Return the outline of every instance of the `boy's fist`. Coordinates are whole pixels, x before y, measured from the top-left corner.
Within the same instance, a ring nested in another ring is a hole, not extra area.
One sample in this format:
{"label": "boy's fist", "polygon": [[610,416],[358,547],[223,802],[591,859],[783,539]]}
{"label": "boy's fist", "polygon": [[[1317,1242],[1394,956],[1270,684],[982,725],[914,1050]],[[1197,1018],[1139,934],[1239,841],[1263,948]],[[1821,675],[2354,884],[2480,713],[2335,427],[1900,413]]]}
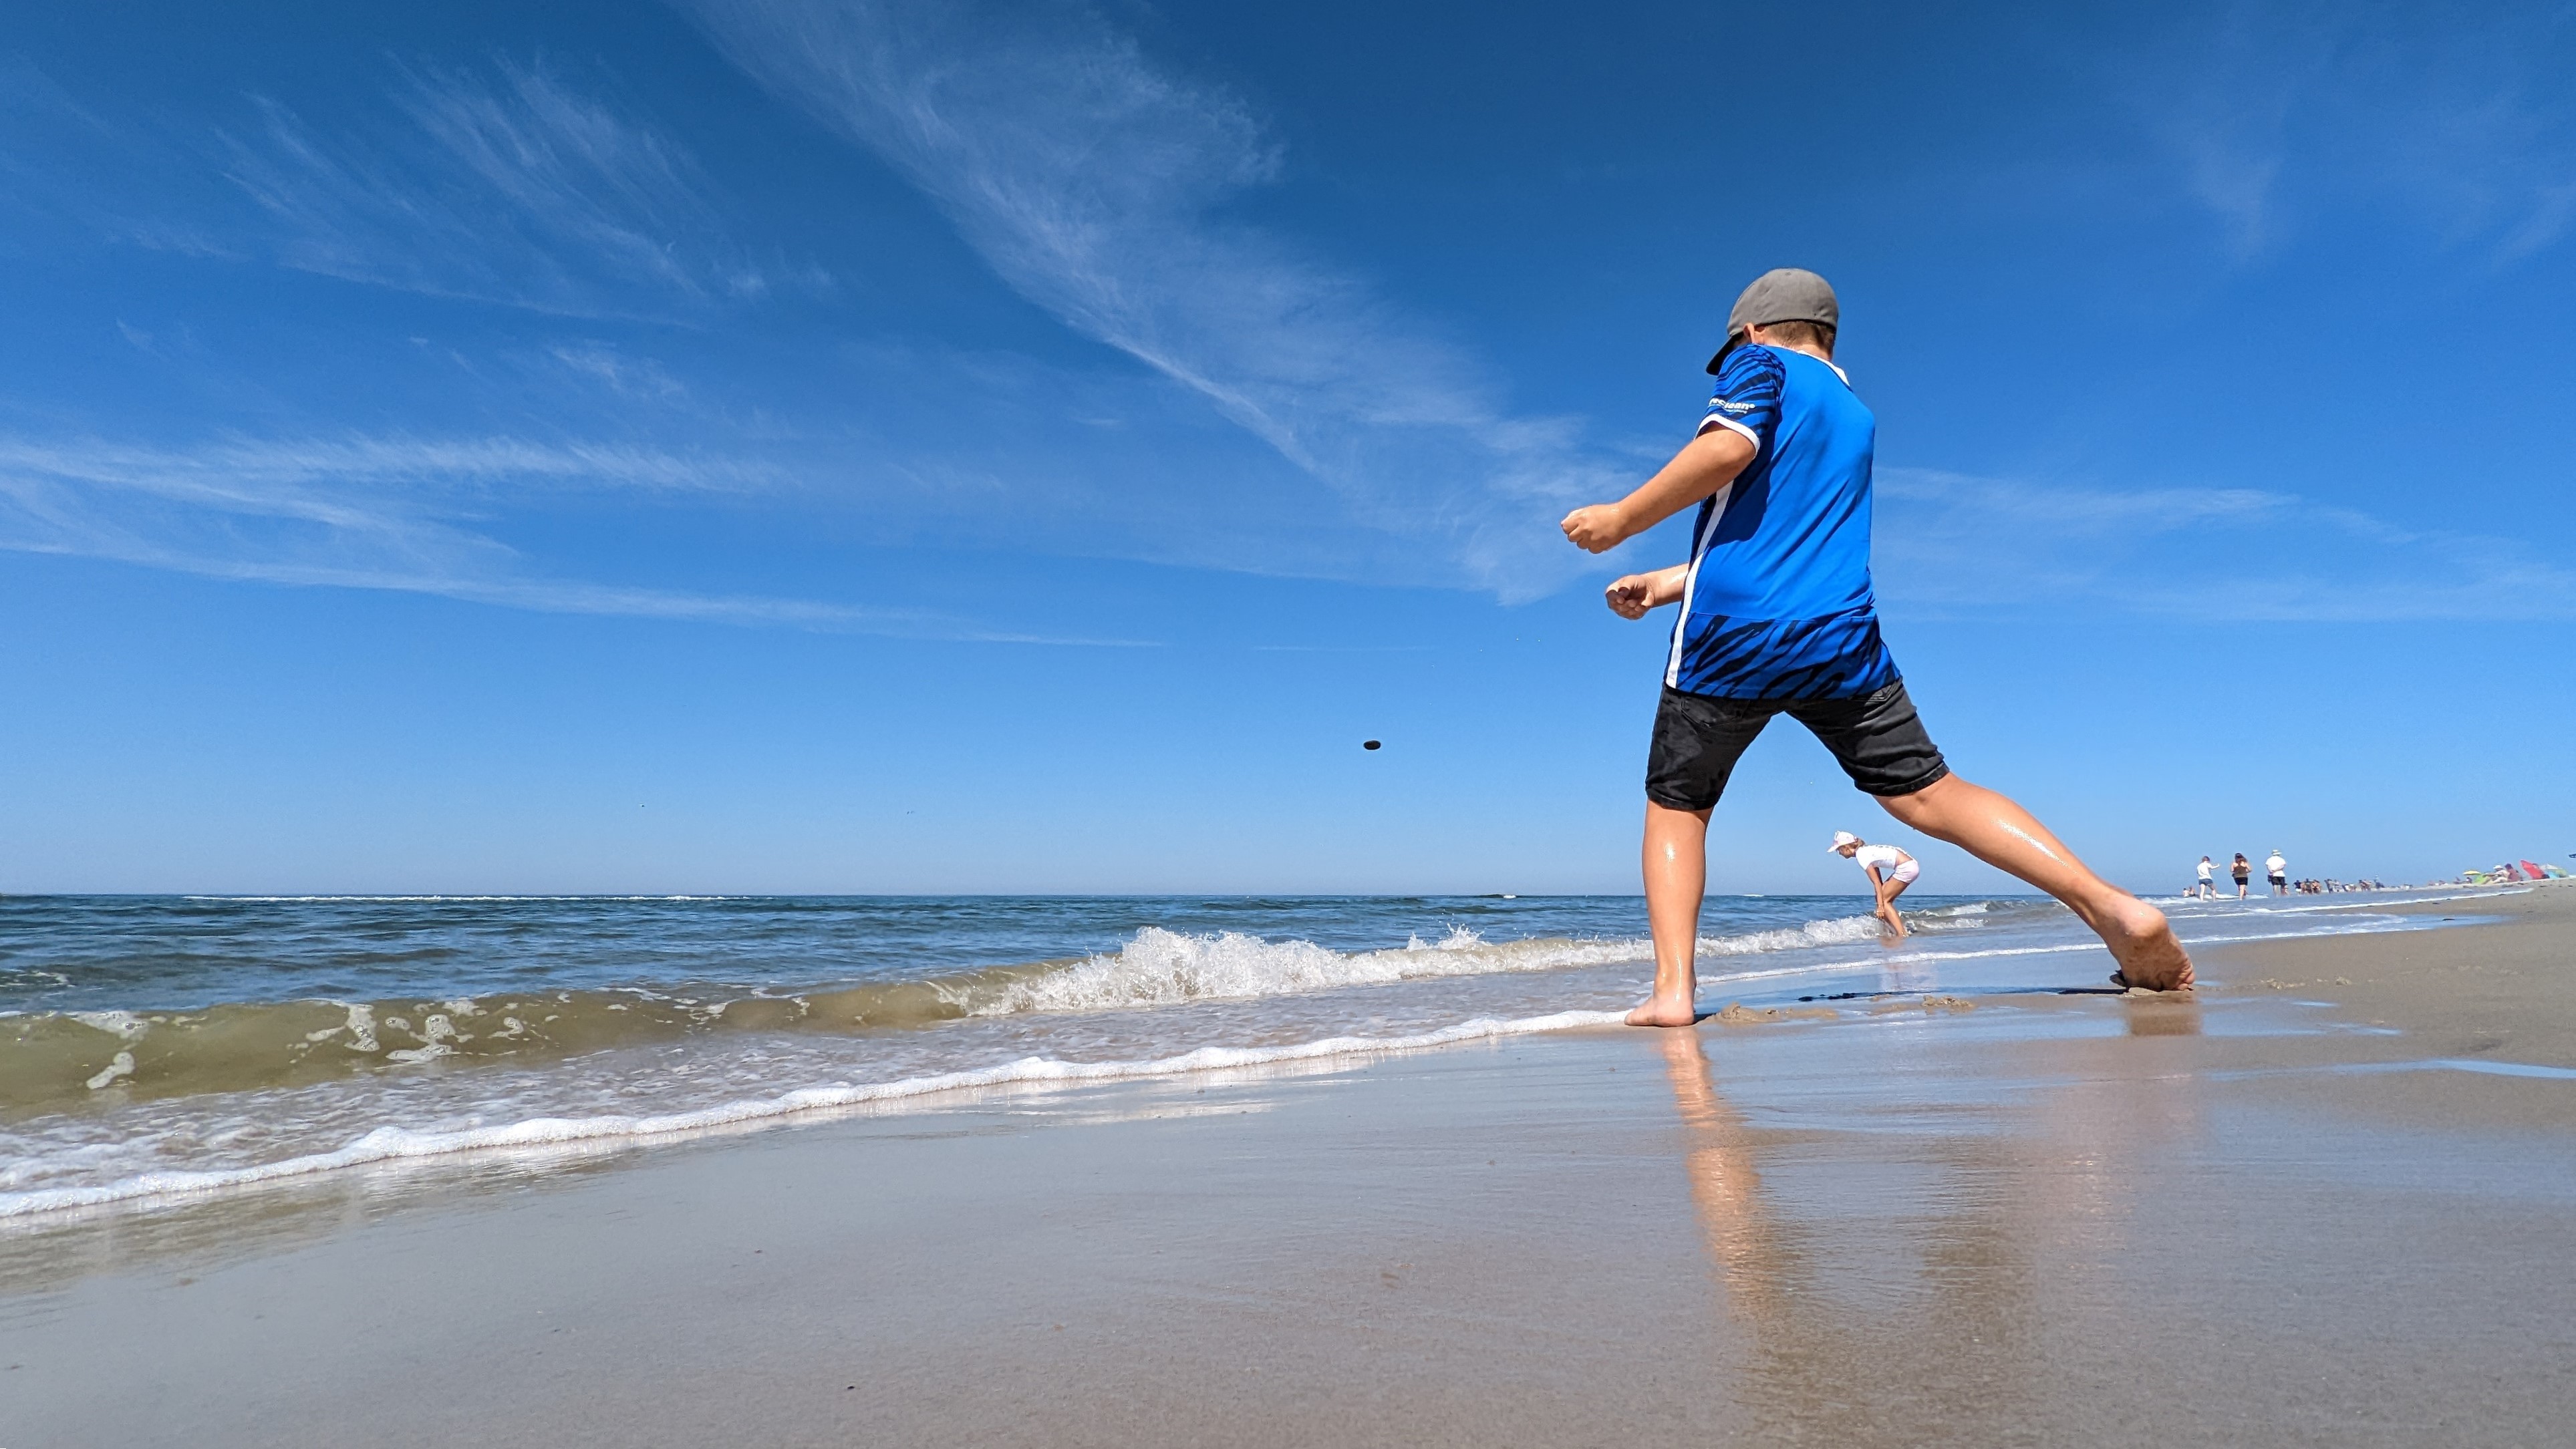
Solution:
{"label": "boy's fist", "polygon": [[1602,553],[1624,541],[1627,535],[1622,525],[1616,505],[1592,505],[1574,510],[1565,517],[1561,525],[1566,537],[1577,546],[1591,553]]}
{"label": "boy's fist", "polygon": [[1623,618],[1633,620],[1641,618],[1655,606],[1654,591],[1655,580],[1652,575],[1632,574],[1613,581],[1605,590],[1605,598],[1609,608]]}

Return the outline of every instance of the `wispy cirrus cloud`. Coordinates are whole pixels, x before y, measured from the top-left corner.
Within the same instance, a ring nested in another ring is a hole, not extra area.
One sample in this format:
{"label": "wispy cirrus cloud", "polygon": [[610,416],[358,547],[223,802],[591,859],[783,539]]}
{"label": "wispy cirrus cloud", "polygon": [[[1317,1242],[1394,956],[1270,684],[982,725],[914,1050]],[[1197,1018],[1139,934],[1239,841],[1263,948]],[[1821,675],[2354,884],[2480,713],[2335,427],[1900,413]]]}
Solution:
{"label": "wispy cirrus cloud", "polygon": [[556,343],[546,351],[558,365],[622,398],[641,401],[666,402],[686,396],[688,389],[654,358],[633,354],[601,341]]}
{"label": "wispy cirrus cloud", "polygon": [[449,439],[354,435],[324,438],[257,439],[231,438],[183,449],[105,442],[47,443],[0,437],[0,473],[33,474],[217,505],[297,498],[325,484],[337,494],[362,489],[382,496],[405,487],[457,488],[508,483],[735,492],[775,483],[774,470],[733,459],[702,458],[621,444],[543,443],[509,437]]}
{"label": "wispy cirrus cloud", "polygon": [[534,611],[789,627],[901,637],[1044,643],[1117,643],[1130,641],[1059,638],[990,627],[939,612],[765,596],[679,591],[540,577],[517,551],[476,524],[495,497],[547,490],[737,493],[774,484],[775,476],[758,467],[616,445],[548,444],[508,438],[446,440],[381,437],[230,439],[183,450],[91,441],[45,442],[0,436],[0,549],[103,559],[223,579],[417,593]]}
{"label": "wispy cirrus cloud", "polygon": [[250,117],[165,116],[128,102],[94,107],[26,61],[0,56],[0,201],[150,249],[213,260],[268,263],[370,285],[590,318],[697,316],[781,294],[828,294],[835,282],[820,266],[742,242],[728,218],[730,201],[686,146],[650,122],[540,66],[498,57],[482,65],[390,67],[382,94],[369,101],[335,100],[326,123],[312,123],[291,104],[257,92],[240,99]]}
{"label": "wispy cirrus cloud", "polygon": [[1876,572],[1885,598],[1919,613],[1960,615],[2070,607],[2162,617],[2336,622],[2576,618],[2576,572],[2515,538],[2395,525],[2370,514],[2278,492],[2246,489],[2102,489],[2042,480],[2008,480],[1913,468],[1880,469]]}
{"label": "wispy cirrus cloud", "polygon": [[2169,13],[2163,36],[2143,56],[2122,52],[2126,88],[2172,158],[2183,191],[2220,222],[2231,250],[2244,259],[2273,250],[2329,202],[2394,204],[2434,237],[2503,266],[2555,245],[2576,218],[2576,108],[2563,81],[2576,20],[2564,7],[2450,5],[2432,13],[2399,5],[2305,5],[2255,9],[2235,4]]}
{"label": "wispy cirrus cloud", "polygon": [[903,0],[683,0],[724,52],[765,87],[878,156],[936,202],[999,278],[1072,328],[1173,379],[1331,490],[1358,523],[1417,542],[1426,575],[1522,598],[1554,588],[1582,565],[1551,528],[1563,506],[1605,494],[1630,474],[1586,447],[1574,420],[1511,412],[1487,369],[1352,277],[1284,238],[1226,216],[1227,202],[1278,173],[1281,152],[1238,100],[1157,64],[1094,15],[1076,9]]}
{"label": "wispy cirrus cloud", "polygon": [[269,248],[282,265],[359,282],[574,315],[618,315],[761,298],[779,284],[827,285],[819,270],[755,262],[724,225],[709,182],[687,151],[660,131],[570,87],[544,69],[499,61],[490,76],[458,71],[406,71],[391,91],[391,123],[322,134],[281,103],[260,97],[258,127],[224,137],[223,171],[266,216]]}

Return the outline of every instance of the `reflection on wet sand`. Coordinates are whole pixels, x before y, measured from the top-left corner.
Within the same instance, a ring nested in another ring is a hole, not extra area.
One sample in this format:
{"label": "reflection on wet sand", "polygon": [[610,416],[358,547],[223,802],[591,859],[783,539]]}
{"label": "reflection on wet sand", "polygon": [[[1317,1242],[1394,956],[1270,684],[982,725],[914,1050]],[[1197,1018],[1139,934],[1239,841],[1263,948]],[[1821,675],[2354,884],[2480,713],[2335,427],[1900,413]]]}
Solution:
{"label": "reflection on wet sand", "polygon": [[1759,1173],[1749,1131],[1739,1112],[1716,1091],[1697,1030],[1663,1032],[1662,1045],[1686,1141],[1685,1166],[1711,1261],[1721,1277],[1731,1310],[1758,1326],[1765,1317],[1777,1312],[1785,1271],[1778,1234],[1761,1201]]}
{"label": "reflection on wet sand", "polygon": [[1816,1275],[1800,1248],[1805,1226],[1767,1197],[1762,1172],[1765,1138],[1717,1088],[1698,1031],[1665,1032],[1661,1044],[1684,1136],[1684,1163],[1709,1258],[1730,1315],[1748,1335],[1749,1360],[1735,1381],[1735,1397],[1758,1416],[1766,1438],[1792,1439],[1816,1434],[1821,1442],[1854,1442],[1855,1410],[1862,1409],[1871,1387],[1852,1367],[1868,1361],[1852,1336],[1874,1326],[1861,1317],[1850,1320],[1817,1290]]}
{"label": "reflection on wet sand", "polygon": [[[1689,1189],[1729,1316],[1745,1334],[1743,1366],[1728,1378],[1771,1440],[1843,1445],[2004,1442],[2027,1436],[2034,1425],[2083,1416],[2053,1339],[2061,1329],[2117,1343],[2133,1286],[2122,1269],[2139,1155],[2197,1131],[2197,1112],[2153,1083],[2074,1080],[2019,1099],[1962,1101],[1863,1086],[1856,1102],[1798,1110],[1831,1125],[1756,1127],[1718,1088],[1698,1031],[1673,1031],[1661,1043],[1682,1130]],[[2159,1003],[2130,1017],[2140,1035],[2195,1031],[2198,1010]]]}
{"label": "reflection on wet sand", "polygon": [[2197,1036],[2202,1034],[2201,1006],[2197,995],[2178,993],[2165,993],[2152,997],[2126,999],[2128,1032],[2133,1036]]}

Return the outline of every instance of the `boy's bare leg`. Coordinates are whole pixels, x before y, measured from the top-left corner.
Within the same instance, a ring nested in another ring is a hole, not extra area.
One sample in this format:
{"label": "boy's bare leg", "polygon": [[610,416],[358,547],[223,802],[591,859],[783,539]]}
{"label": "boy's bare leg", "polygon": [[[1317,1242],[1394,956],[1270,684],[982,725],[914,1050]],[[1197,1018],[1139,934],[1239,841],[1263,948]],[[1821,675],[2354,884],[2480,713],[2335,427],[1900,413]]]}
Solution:
{"label": "boy's bare leg", "polygon": [[1966,849],[1980,859],[2039,888],[2063,902],[2105,941],[2128,984],[2158,990],[2190,989],[2194,980],[2192,964],[2160,911],[2099,878],[2027,811],[2009,798],[1951,775],[1913,794],[1879,799],[1889,813],[1911,828]]}
{"label": "boy's bare leg", "polygon": [[1705,886],[1707,812],[1678,810],[1647,802],[1642,853],[1643,880],[1656,959],[1653,995],[1626,1017],[1627,1024],[1642,1026],[1687,1026],[1695,1022],[1695,961],[1698,923]]}

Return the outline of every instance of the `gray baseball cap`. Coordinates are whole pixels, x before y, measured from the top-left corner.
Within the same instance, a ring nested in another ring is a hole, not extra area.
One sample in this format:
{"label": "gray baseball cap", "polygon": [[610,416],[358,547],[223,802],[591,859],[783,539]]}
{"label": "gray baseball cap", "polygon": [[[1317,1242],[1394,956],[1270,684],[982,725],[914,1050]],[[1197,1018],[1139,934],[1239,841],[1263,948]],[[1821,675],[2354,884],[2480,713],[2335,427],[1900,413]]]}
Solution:
{"label": "gray baseball cap", "polygon": [[1787,321],[1808,321],[1838,327],[1838,302],[1832,287],[1819,274],[1799,268],[1777,268],[1763,274],[1742,292],[1731,310],[1725,344],[1708,364],[1707,371],[1715,375],[1729,354],[1744,342],[1748,327]]}

